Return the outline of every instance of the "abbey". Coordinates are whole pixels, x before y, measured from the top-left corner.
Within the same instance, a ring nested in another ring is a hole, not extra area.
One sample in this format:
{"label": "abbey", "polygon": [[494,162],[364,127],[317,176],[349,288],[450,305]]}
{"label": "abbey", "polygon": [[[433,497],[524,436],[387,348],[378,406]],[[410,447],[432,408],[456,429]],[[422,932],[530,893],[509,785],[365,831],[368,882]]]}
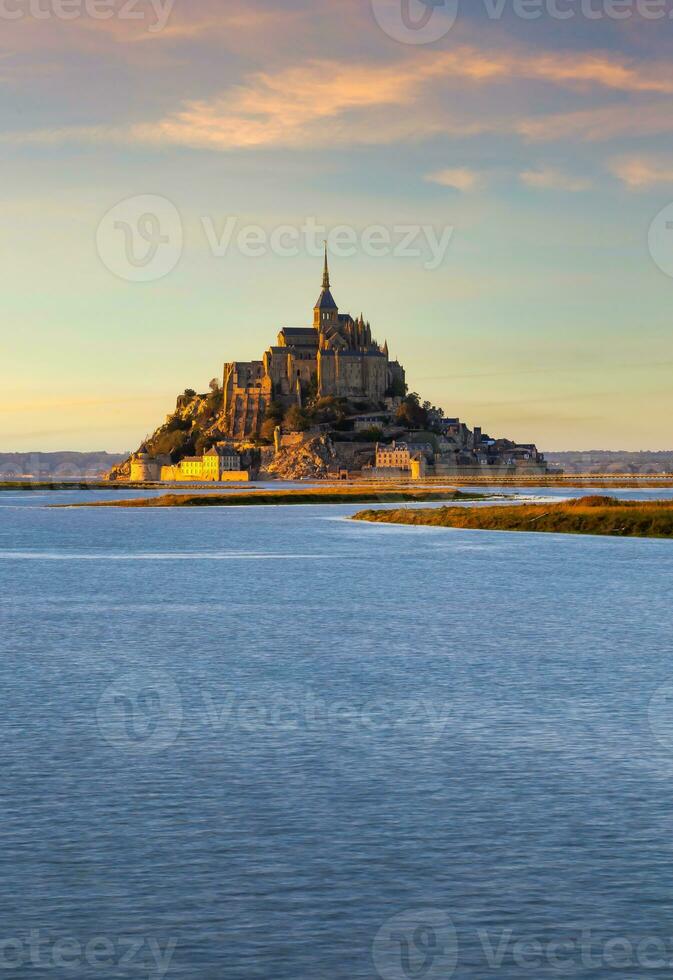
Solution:
{"label": "abbey", "polygon": [[227,435],[232,438],[241,439],[258,432],[270,402],[278,402],[285,407],[299,404],[312,393],[320,398],[333,396],[374,406],[382,405],[386,397],[405,394],[405,371],[398,362],[390,360],[387,342],[382,346],[373,341],[371,327],[361,314],[357,320],[347,313],[340,313],[331,291],[330,277],[326,250],[322,289],[314,308],[312,327],[286,327],[279,332],[277,345],[269,348],[261,361],[226,363],[224,369],[224,405]]}

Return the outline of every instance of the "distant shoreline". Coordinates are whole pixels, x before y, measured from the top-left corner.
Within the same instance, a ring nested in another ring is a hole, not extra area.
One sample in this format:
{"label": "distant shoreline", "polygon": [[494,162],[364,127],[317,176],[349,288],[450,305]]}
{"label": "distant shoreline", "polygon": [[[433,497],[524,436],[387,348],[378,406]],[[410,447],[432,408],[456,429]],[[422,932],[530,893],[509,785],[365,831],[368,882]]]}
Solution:
{"label": "distant shoreline", "polygon": [[[315,478],[301,481],[295,480],[261,478],[249,483],[229,483],[225,486],[235,489],[239,487],[258,492],[256,484],[276,484],[280,488],[289,483],[304,482],[307,486],[322,485],[327,490],[334,487],[361,488],[365,486],[398,488],[402,485],[419,492],[441,486],[486,488],[492,490],[520,487],[532,490],[536,488],[557,489],[660,489],[673,488],[673,475],[610,474],[511,476],[463,476],[456,472],[440,477],[425,478],[419,481],[404,480],[397,477],[391,481],[351,478],[347,481]],[[193,492],[206,489],[216,491],[225,485],[221,483],[197,481],[193,482],[150,482],[110,481],[98,478],[63,480],[35,479],[25,478],[0,481],[0,492],[10,490],[32,491],[97,490],[126,492],[131,491],[183,490]]]}

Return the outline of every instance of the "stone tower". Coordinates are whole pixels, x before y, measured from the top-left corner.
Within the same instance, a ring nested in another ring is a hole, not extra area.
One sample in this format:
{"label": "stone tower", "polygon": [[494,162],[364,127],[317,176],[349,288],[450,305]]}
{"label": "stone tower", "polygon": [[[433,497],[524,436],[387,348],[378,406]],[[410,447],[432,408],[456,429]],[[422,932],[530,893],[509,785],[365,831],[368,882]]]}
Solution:
{"label": "stone tower", "polygon": [[338,327],[339,321],[338,307],[331,293],[327,249],[327,242],[325,242],[325,251],[324,268],[322,290],[314,308],[314,327],[319,331],[331,327]]}

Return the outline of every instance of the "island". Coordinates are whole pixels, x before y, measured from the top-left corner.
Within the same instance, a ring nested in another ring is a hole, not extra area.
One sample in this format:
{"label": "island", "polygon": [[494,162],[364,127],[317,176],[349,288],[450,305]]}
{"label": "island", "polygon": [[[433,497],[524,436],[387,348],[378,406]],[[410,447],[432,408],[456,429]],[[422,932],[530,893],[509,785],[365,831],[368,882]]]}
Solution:
{"label": "island", "polygon": [[626,501],[604,496],[589,496],[561,503],[510,504],[484,507],[445,507],[426,509],[368,510],[355,515],[354,520],[390,524],[495,531],[515,531],[635,537],[673,538],[673,501]]}
{"label": "island", "polygon": [[197,507],[219,507],[318,504],[403,503],[417,503],[437,501],[480,501],[493,496],[450,489],[376,488],[340,487],[336,487],[255,491],[251,492],[166,494],[155,497],[54,505],[59,508],[76,507],[130,507],[134,508]]}

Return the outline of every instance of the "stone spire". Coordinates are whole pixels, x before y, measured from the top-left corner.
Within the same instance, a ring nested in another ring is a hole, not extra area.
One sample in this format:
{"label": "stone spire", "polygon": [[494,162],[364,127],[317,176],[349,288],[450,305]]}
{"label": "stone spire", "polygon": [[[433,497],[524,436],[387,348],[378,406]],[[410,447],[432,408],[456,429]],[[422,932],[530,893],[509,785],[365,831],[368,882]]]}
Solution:
{"label": "stone spire", "polygon": [[330,279],[328,262],[327,239],[324,243],[325,249],[324,267],[323,282],[322,286],[323,290],[330,290]]}
{"label": "stone spire", "polygon": [[329,326],[334,327],[338,327],[338,308],[330,290],[330,278],[328,262],[327,245],[327,241],[325,241],[325,253],[324,268],[322,290],[314,308],[314,327],[317,329],[324,329]]}

